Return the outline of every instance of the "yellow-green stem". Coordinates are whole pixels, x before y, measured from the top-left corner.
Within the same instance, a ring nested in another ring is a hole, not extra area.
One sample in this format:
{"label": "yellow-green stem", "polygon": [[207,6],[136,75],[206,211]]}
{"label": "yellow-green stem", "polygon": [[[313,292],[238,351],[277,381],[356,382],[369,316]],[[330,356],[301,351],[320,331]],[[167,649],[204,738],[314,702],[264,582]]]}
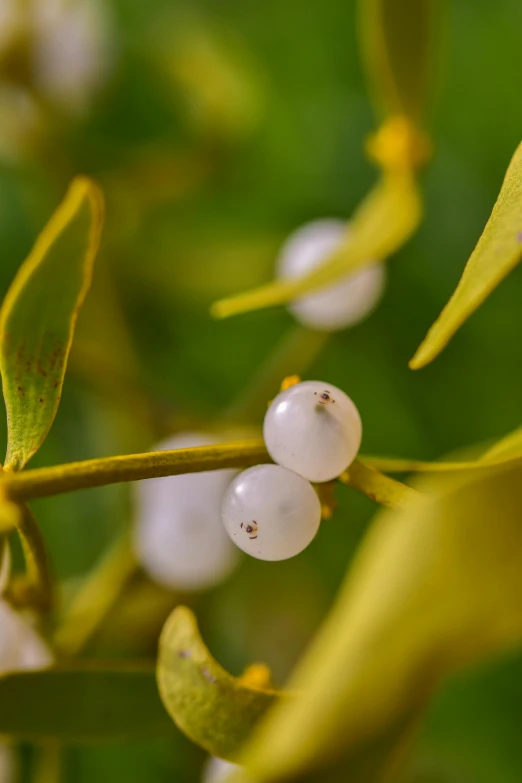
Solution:
{"label": "yellow-green stem", "polygon": [[420,495],[417,491],[391,478],[358,460],[355,460],[345,473],[338,478],[341,482],[363,493],[370,498],[381,505],[392,508],[402,508],[409,502]]}
{"label": "yellow-green stem", "polygon": [[[234,467],[243,468],[272,461],[261,438],[252,440],[201,447],[104,458],[15,473],[1,473],[0,485],[8,499],[20,502],[33,498],[49,496],[77,490],[130,481]],[[342,482],[361,492],[382,505],[396,507],[403,504],[411,496],[418,493],[356,460],[342,478]]]}
{"label": "yellow-green stem", "polygon": [[20,594],[15,581],[12,590],[12,599],[14,603],[31,603],[35,605],[42,611],[46,612],[51,609],[53,601],[53,583],[50,565],[45,542],[38,524],[27,504],[21,503],[18,507],[18,512],[16,520],[16,528],[22,544],[26,565],[26,573],[23,582],[19,583]]}
{"label": "yellow-green stem", "polygon": [[259,463],[271,461],[262,440],[245,441],[193,448],[128,455],[96,459],[15,473],[4,472],[0,478],[0,485],[9,499],[19,501],[61,494],[73,491],[124,482],[225,468],[251,466]]}

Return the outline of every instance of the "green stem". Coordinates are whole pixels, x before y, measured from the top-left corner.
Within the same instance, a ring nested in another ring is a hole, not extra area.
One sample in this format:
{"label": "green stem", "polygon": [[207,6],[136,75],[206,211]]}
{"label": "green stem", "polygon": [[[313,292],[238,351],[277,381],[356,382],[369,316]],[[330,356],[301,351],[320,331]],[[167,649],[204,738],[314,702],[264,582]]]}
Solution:
{"label": "green stem", "polygon": [[31,603],[37,605],[40,610],[47,612],[51,609],[53,601],[53,582],[48,554],[43,536],[36,520],[27,505],[21,503],[18,507],[18,512],[16,522],[16,528],[21,541],[26,563],[26,573],[23,582],[13,584],[11,597],[14,603]]}
{"label": "green stem", "polygon": [[[16,473],[4,472],[0,479],[0,488],[10,500],[21,502],[29,499],[48,496],[89,488],[124,482],[227,468],[243,468],[272,461],[261,438],[245,441],[208,446],[97,459]],[[340,480],[381,504],[393,507],[403,505],[406,499],[418,493],[356,460]]]}
{"label": "green stem", "polygon": [[419,492],[380,472],[356,459],[339,478],[341,482],[355,489],[381,505],[391,508],[403,508],[408,503],[421,496]]}
{"label": "green stem", "polygon": [[82,489],[104,486],[117,483],[233,467],[246,467],[270,460],[262,440],[245,441],[193,448],[102,458],[15,473],[5,472],[0,476],[0,484],[9,499],[19,501],[61,494]]}

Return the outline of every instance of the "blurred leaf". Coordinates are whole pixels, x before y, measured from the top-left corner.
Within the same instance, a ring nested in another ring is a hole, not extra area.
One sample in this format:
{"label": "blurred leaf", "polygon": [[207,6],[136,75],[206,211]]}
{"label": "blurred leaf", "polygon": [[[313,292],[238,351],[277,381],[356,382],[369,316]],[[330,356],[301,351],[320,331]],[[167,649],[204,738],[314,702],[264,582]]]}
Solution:
{"label": "blurred leaf", "polygon": [[193,613],[185,607],[177,607],[171,615],[165,626],[161,636],[158,666],[158,681],[161,697],[171,717],[186,735],[212,754],[232,761],[265,711],[275,703],[279,694],[274,690],[254,686],[252,678],[235,678],[224,670],[212,657],[202,640]]}
{"label": "blurred leaf", "polygon": [[135,573],[138,567],[128,534],[126,533],[115,540],[92,570],[84,579],[81,585],[67,605],[54,636],[54,647],[63,655],[68,656],[77,655],[89,642],[103,623]]}
{"label": "blurred leaf", "polygon": [[125,740],[172,735],[172,723],[162,704],[157,691],[153,668],[142,666],[111,663],[106,665],[82,663],[77,665],[46,670],[17,673],[0,677],[0,734],[20,739],[35,740],[58,739],[65,742],[80,742]]}
{"label": "blurred leaf", "polygon": [[360,4],[360,32],[363,58],[369,78],[371,90],[377,106],[385,116],[405,115],[411,120],[418,122],[426,103],[431,73],[435,19],[438,4],[433,0],[362,0]]}
{"label": "blurred leaf", "polygon": [[[373,525],[334,608],[289,685],[304,692],[302,697],[277,707],[260,727],[244,757],[255,781],[300,780],[328,765],[342,763],[345,779],[368,783],[385,779],[384,774],[403,744],[426,700],[443,676],[522,642],[522,571],[520,564],[522,540],[520,483],[522,468],[521,460],[483,474],[469,473],[428,480],[421,486],[425,496],[402,511],[382,511]],[[362,772],[361,761],[373,753],[380,761],[368,772]]]}
{"label": "blurred leaf", "polygon": [[522,256],[522,142],[517,149],[509,165],[500,193],[484,230],[467,264],[457,288],[448,303],[422,343],[410,363],[411,369],[419,369],[433,360],[443,349],[458,329],[517,264]]}
{"label": "blurred leaf", "polygon": [[285,304],[301,296],[332,283],[358,268],[386,258],[405,243],[418,226],[421,216],[422,208],[419,190],[412,176],[407,173],[390,173],[383,177],[358,208],[351,222],[349,235],[345,243],[325,260],[324,264],[298,279],[277,280],[253,291],[219,301],[212,306],[213,315],[220,318],[269,306]]}
{"label": "blurred leaf", "polygon": [[522,456],[522,428],[520,428],[510,433],[492,446],[483,457],[481,461],[494,461],[502,459],[514,459]]}
{"label": "blurred leaf", "polygon": [[103,197],[97,186],[88,178],[78,177],[72,183],[63,201],[37,240],[29,256],[19,270],[6,296],[0,315],[0,365],[8,422],[8,445],[6,465],[14,469],[22,469],[42,444],[53,422],[59,403],[67,361],[79,309],[89,288],[103,220]]}

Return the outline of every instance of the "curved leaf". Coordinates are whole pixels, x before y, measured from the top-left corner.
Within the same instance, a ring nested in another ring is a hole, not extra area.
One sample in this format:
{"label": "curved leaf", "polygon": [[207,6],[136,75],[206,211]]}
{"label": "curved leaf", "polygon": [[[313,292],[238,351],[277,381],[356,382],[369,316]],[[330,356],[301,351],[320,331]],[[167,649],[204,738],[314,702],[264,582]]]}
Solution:
{"label": "curved leaf", "polygon": [[385,115],[407,115],[411,120],[418,121],[424,109],[429,88],[435,24],[435,15],[438,9],[435,0],[363,0],[360,4],[360,29],[363,58],[376,104]]}
{"label": "curved leaf", "polygon": [[111,663],[106,665],[85,663],[41,671],[20,672],[0,677],[0,734],[19,739],[38,741],[52,739],[68,742],[110,741],[173,735],[172,723],[161,702],[157,690],[153,667]]}
{"label": "curved leaf", "polygon": [[212,657],[202,640],[193,613],[185,607],[178,607],[172,612],[161,635],[157,675],[160,693],[166,708],[178,727],[189,737],[212,754],[233,761],[237,756],[239,749],[249,737],[258,721],[268,708],[274,704],[280,694],[273,690],[256,687],[253,683],[253,678],[235,678],[223,669]]}
{"label": "curved leaf", "polygon": [[[522,476],[522,459],[480,475],[476,472],[434,479],[421,485],[425,495],[401,511],[382,511],[371,529],[334,608],[289,685],[304,693],[293,702],[279,705],[263,722],[242,759],[255,781],[299,780],[331,764],[341,764],[345,779],[365,783],[383,780],[383,773],[403,746],[416,718],[439,680],[452,672],[522,642],[522,570],[519,565],[522,540],[520,481]],[[365,768],[369,755],[379,762]]]}
{"label": "curved leaf", "polygon": [[419,369],[433,360],[444,348],[458,329],[518,263],[522,257],[522,142],[517,149],[508,167],[500,193],[484,230],[465,268],[460,281],[453,295],[439,317],[429,331],[410,363],[411,369]]}
{"label": "curved leaf", "polygon": [[360,205],[351,222],[349,236],[346,242],[320,266],[301,278],[296,279],[278,280],[255,290],[216,302],[211,309],[215,317],[222,318],[239,313],[287,303],[294,299],[333,283],[358,268],[386,258],[393,253],[407,241],[419,224],[422,210],[420,193],[412,175],[404,173],[386,174]]}
{"label": "curved leaf", "polygon": [[103,198],[95,183],[83,176],[73,181],[62,203],[38,238],[30,254],[19,270],[6,296],[0,314],[0,365],[8,422],[8,443],[6,466],[12,469],[21,469],[42,444],[52,424],[59,404],[67,360],[72,341],[77,315],[91,282],[93,264],[97,252],[103,220]]}

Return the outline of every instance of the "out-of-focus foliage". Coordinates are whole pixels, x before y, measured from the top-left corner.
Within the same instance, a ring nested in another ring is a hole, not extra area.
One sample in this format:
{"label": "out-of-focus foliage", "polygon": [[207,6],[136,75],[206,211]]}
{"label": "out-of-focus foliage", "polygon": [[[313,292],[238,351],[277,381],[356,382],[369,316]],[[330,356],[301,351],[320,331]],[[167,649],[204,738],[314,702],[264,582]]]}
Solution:
{"label": "out-of-focus foliage", "polygon": [[86,742],[114,740],[133,740],[174,734],[171,722],[162,705],[157,692],[153,670],[108,662],[104,664],[64,667],[44,671],[15,673],[0,677],[0,732],[15,738],[35,741],[56,740],[67,742]]}

